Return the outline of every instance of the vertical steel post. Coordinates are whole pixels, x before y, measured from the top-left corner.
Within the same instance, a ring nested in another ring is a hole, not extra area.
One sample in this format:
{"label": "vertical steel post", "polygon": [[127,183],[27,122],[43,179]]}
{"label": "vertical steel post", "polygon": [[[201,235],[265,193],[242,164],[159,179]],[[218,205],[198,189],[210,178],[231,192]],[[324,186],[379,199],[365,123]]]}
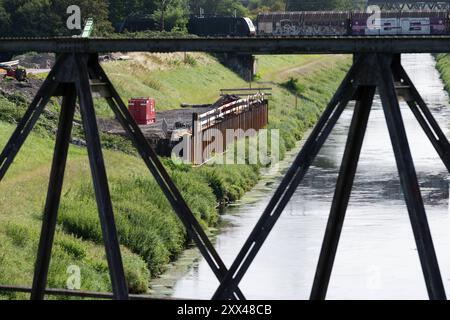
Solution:
{"label": "vertical steel post", "polygon": [[54,151],[53,161],[51,170],[47,196],[44,212],[37,257],[35,266],[32,290],[31,295],[31,300],[42,300],[44,297],[44,292],[46,287],[48,271],[50,262],[53,242],[57,220],[57,216],[61,195],[71,132],[75,108],[76,97],[74,85],[67,83],[67,89],[62,104]]}
{"label": "vertical steel post", "polygon": [[428,292],[430,299],[435,300],[445,300],[446,296],[430,231],[420,190],[403,122],[399,105],[396,94],[391,67],[392,61],[390,55],[379,55],[378,86],[385,116],[397,164],[400,181],[406,202],[411,223]]}
{"label": "vertical steel post", "polygon": [[344,153],[329,217],[317,267],[310,298],[313,300],[321,300],[325,299],[337,249],[350,196],[365,133],[375,91],[375,86],[360,87],[361,99],[356,103]]}
{"label": "vertical steel post", "polygon": [[432,114],[427,105],[420,95],[418,91],[402,66],[398,63],[394,63],[393,68],[394,76],[402,81],[402,85],[408,86],[412,100],[406,101],[411,110],[422,128],[444,164],[450,173],[450,143]]}
{"label": "vertical steel post", "polygon": [[79,73],[76,85],[82,119],[85,132],[89,159],[96,198],[106,253],[114,296],[115,299],[128,299],[128,290],[124,272],[118,237],[114,217],[102,151],[98,128],[97,126],[88,73],[86,56],[83,55],[75,57]]}

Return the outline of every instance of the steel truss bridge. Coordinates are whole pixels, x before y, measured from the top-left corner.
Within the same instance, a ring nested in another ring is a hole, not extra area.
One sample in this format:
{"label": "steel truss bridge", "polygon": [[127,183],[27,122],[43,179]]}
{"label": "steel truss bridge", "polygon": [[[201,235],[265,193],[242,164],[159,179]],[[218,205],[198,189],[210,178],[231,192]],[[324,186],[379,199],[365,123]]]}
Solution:
{"label": "steel truss bridge", "polygon": [[[355,101],[354,110],[311,293],[311,299],[325,299],[342,228],[374,95],[377,89],[381,100],[403,191],[428,293],[430,299],[443,300],[446,296],[411,153],[399,105],[399,98],[404,99],[450,174],[450,144],[401,64],[401,53],[434,53],[450,51],[450,36],[405,37],[317,37],[295,38],[222,38],[164,39],[76,39],[72,38],[0,39],[0,52],[56,52],[58,59],[0,154],[0,183],[51,98],[55,96],[62,98],[58,127],[32,286],[22,287],[2,285],[0,291],[31,292],[31,299],[43,299],[46,294],[123,299],[152,298],[129,295],[125,277],[93,101],[93,97],[104,98],[131,140],[189,235],[220,282],[212,299],[245,299],[245,293],[240,290],[239,284],[344,110],[350,101]],[[160,52],[189,51],[226,52],[257,54],[299,54],[314,53],[329,54],[342,53],[353,54],[354,62],[299,153],[285,175],[236,258],[228,269],[159,159],[132,118],[126,106],[98,61],[98,52],[135,51]],[[86,138],[87,149],[113,291],[109,293],[74,291],[46,287],[53,242],[76,101],[79,105]]]}
{"label": "steel truss bridge", "polygon": [[391,11],[412,10],[450,10],[450,1],[428,0],[368,0],[367,5],[376,5],[380,7],[380,9],[388,11],[393,10]]}
{"label": "steel truss bridge", "polygon": [[125,52],[218,52],[260,54],[308,54],[312,53],[327,54],[380,53],[437,53],[448,52],[450,47],[450,35],[442,36],[315,36],[297,37],[293,36],[281,37],[230,37],[147,39],[117,39],[95,38],[86,39],[66,38],[37,38],[25,39],[21,38],[5,39],[0,39],[0,52],[25,52],[30,51],[39,52],[74,53]]}

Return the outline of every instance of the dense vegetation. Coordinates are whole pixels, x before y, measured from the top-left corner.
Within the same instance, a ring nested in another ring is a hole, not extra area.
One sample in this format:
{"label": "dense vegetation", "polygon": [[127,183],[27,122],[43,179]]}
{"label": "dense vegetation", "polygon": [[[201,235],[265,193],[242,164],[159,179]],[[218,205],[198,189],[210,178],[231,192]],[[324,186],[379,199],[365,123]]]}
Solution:
{"label": "dense vegetation", "polygon": [[81,15],[82,21],[92,16],[95,20],[95,35],[105,35],[109,34],[119,27],[122,22],[128,17],[138,16],[148,18],[154,30],[185,31],[189,14],[199,14],[201,8],[204,14],[222,15],[255,16],[260,12],[265,11],[303,10],[316,10],[349,9],[354,7],[353,0],[311,0],[307,1],[301,0],[250,0],[247,7],[239,0],[105,0],[0,0],[0,36],[28,36],[48,36],[78,34],[79,30],[69,30],[66,25],[66,21],[69,16],[66,9],[71,5],[78,5],[81,9]]}
{"label": "dense vegetation", "polygon": [[305,10],[308,11],[333,10],[348,10],[356,8],[363,8],[365,1],[353,0],[286,0],[286,4],[287,10],[292,11],[298,10],[301,11]]}
{"label": "dense vegetation", "polygon": [[[112,198],[125,264],[127,278],[131,292],[145,292],[150,278],[162,272],[169,261],[175,259],[188,243],[184,229],[141,161],[136,155],[108,149],[104,151]],[[0,185],[0,284],[30,285],[46,189],[54,141],[54,104],[26,143],[14,164]],[[49,280],[49,287],[66,287],[67,267],[73,264],[81,268],[81,288],[101,291],[110,289],[107,266],[101,241],[101,235],[85,148],[71,145]],[[260,68],[259,79],[273,83],[273,95],[270,102],[270,128],[280,128],[282,152],[293,147],[317,118],[348,66],[349,59],[343,57],[297,56],[260,56],[259,61]],[[202,102],[214,100],[214,95],[201,96],[203,92],[217,92],[218,87],[245,86],[245,82],[210,56],[197,54],[186,60],[180,55],[144,55],[140,59],[136,56],[130,61],[112,62],[104,65],[124,99],[134,90],[150,91],[161,101],[161,107],[177,107],[180,102]],[[164,163],[195,214],[205,227],[216,227],[219,217],[217,204],[237,200],[255,184],[259,176],[259,168],[254,165],[208,165],[196,168],[185,165],[176,165],[164,158]],[[4,145],[14,126],[14,120],[23,113],[25,105],[19,97],[0,97],[1,114],[5,116],[0,119],[0,145]],[[280,84],[289,81],[289,77],[299,78],[293,90],[299,97],[296,109],[294,95]],[[193,81],[202,85],[202,93],[191,89]],[[97,110],[101,117],[111,117],[101,105]],[[129,78],[129,69],[135,70],[135,77]],[[4,297],[14,298],[22,295],[13,294]],[[319,88],[314,83],[322,83]]]}
{"label": "dense vegetation", "polygon": [[450,93],[450,55],[448,54],[439,54],[435,56],[437,61],[437,62],[436,66],[440,74],[444,84],[445,90]]}

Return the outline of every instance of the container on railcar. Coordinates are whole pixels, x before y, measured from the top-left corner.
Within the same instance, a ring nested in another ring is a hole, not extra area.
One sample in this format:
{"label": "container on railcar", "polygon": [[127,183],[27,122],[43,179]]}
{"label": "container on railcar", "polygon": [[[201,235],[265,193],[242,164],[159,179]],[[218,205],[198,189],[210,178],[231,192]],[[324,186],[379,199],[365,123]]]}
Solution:
{"label": "container on railcar", "polygon": [[263,13],[258,15],[257,20],[258,35],[300,36],[333,35],[348,35],[349,16],[349,12],[318,11],[316,12],[283,12]]}
{"label": "container on railcar", "polygon": [[349,16],[349,12],[320,11],[320,12],[304,12],[304,18],[303,35],[311,36],[324,35],[332,35],[343,36],[348,34]]}
{"label": "container on railcar", "polygon": [[314,11],[310,12],[284,12],[262,13],[257,16],[257,31],[258,35],[298,36],[325,36],[334,35],[338,36],[353,35],[357,36],[430,35],[436,35],[449,34],[449,12],[445,11],[391,11],[381,12],[380,18],[375,20],[371,13],[361,12],[353,12]]}
{"label": "container on railcar", "polygon": [[382,12],[379,20],[373,21],[373,27],[369,27],[368,24],[371,15],[364,12],[353,12],[350,19],[351,27],[351,35],[376,35],[380,36],[385,35],[430,35],[448,34],[448,13],[443,11],[405,11],[403,12]]}

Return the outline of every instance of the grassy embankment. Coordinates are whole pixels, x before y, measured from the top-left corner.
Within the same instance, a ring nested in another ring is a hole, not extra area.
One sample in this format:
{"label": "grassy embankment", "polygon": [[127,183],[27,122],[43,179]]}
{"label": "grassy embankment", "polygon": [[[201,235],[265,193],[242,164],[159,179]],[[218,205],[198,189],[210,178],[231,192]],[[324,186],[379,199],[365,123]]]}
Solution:
{"label": "grassy embankment", "polygon": [[445,90],[450,93],[450,54],[436,54],[435,57],[437,64],[436,62],[436,67],[440,74],[443,81]]}
{"label": "grassy embankment", "polygon": [[[166,264],[180,253],[186,245],[185,231],[140,159],[135,155],[113,150],[104,150],[112,197],[130,290],[134,292],[146,292],[149,278],[164,270]],[[53,147],[53,136],[49,131],[56,121],[50,117],[43,120],[28,140],[0,186],[0,284],[30,285],[32,273]],[[85,148],[71,145],[48,285],[52,287],[66,287],[67,266],[74,264],[81,268],[81,289],[102,291],[110,289],[107,266],[101,241],[101,234]],[[107,63],[105,68],[124,99],[134,96],[155,96],[158,109],[177,108],[181,102],[196,103],[212,102],[217,99],[219,88],[245,86],[246,82],[205,54],[190,54],[185,61],[182,55],[144,55],[135,56],[133,60]],[[276,81],[270,103],[270,128],[280,128],[282,152],[293,147],[295,143],[314,122],[344,74],[350,60],[344,57],[282,56],[269,57],[260,56],[260,81]],[[247,165],[190,167],[175,165],[165,158],[165,164],[193,211],[205,227],[216,225],[218,218],[217,203],[236,200],[254,185],[258,178],[258,167]],[[0,146],[4,145],[14,127],[10,122],[23,112],[24,106],[20,99],[0,97]],[[298,107],[294,108],[294,95],[279,84],[289,81],[287,69],[292,69],[292,76],[300,80],[288,82],[288,87],[298,92]],[[101,103],[97,109],[101,117],[112,116]],[[20,293],[4,296],[12,298],[23,297]],[[285,77],[278,75],[278,70],[284,70]]]}

